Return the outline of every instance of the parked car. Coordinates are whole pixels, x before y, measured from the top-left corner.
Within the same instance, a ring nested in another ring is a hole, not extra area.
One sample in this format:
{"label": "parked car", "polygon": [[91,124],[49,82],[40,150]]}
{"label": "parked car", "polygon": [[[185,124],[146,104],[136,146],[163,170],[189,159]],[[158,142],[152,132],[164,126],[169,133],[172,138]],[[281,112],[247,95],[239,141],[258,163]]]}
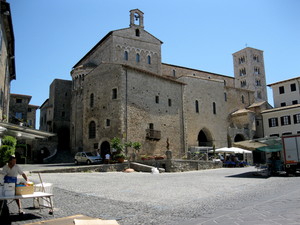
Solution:
{"label": "parked car", "polygon": [[99,163],[103,160],[102,159],[100,155],[99,156],[92,154],[94,153],[88,152],[80,152],[76,153],[74,160],[75,164],[84,163],[89,164],[87,165]]}

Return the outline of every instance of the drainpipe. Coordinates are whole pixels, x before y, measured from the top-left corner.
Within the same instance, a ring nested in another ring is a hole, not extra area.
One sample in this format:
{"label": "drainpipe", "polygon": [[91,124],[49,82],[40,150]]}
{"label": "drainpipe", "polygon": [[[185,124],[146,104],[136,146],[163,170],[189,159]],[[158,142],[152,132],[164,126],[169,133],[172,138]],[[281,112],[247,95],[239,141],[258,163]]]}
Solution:
{"label": "drainpipe", "polygon": [[[128,113],[127,109],[128,103],[128,73],[126,68],[125,71],[125,134],[126,134],[125,138],[126,144],[128,140],[128,135],[127,137],[128,131]],[[126,149],[126,155],[127,153],[127,147]]]}

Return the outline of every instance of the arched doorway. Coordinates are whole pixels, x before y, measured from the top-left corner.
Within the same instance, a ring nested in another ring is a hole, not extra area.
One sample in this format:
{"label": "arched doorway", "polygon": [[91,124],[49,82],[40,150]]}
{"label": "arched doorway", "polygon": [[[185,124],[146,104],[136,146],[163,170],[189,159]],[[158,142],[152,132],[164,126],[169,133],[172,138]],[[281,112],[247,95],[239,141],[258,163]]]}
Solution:
{"label": "arched doorway", "polygon": [[110,149],[110,145],[108,141],[104,141],[104,143],[103,141],[100,147],[100,154],[103,160],[104,158],[105,160],[105,156],[107,153],[111,155]]}
{"label": "arched doorway", "polygon": [[199,132],[198,137],[198,145],[201,146],[213,146],[212,139],[210,134],[209,131],[208,131],[204,129],[203,129]]}
{"label": "arched doorway", "polygon": [[238,142],[243,141],[245,140],[244,136],[241,134],[237,134],[234,139],[234,142]]}

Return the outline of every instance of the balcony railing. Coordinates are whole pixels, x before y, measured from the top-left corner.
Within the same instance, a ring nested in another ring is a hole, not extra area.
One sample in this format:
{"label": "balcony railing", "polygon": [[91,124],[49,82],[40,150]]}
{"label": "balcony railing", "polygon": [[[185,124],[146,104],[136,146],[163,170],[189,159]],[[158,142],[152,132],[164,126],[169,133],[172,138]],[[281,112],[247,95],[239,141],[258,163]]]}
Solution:
{"label": "balcony railing", "polygon": [[146,137],[147,139],[156,140],[160,140],[161,138],[161,131],[150,129],[146,129]]}

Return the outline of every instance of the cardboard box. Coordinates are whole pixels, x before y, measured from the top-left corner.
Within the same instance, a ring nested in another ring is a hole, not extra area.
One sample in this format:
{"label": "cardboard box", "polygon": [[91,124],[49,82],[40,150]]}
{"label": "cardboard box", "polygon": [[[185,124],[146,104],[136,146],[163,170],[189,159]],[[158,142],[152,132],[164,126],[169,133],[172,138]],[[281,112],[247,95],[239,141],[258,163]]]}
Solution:
{"label": "cardboard box", "polygon": [[4,191],[4,196],[15,196],[15,191],[14,190],[12,191],[6,191],[8,190]]}
{"label": "cardboard box", "polygon": [[34,186],[20,186],[15,188],[16,193],[14,194],[18,195],[22,195],[33,194],[34,192]]}

